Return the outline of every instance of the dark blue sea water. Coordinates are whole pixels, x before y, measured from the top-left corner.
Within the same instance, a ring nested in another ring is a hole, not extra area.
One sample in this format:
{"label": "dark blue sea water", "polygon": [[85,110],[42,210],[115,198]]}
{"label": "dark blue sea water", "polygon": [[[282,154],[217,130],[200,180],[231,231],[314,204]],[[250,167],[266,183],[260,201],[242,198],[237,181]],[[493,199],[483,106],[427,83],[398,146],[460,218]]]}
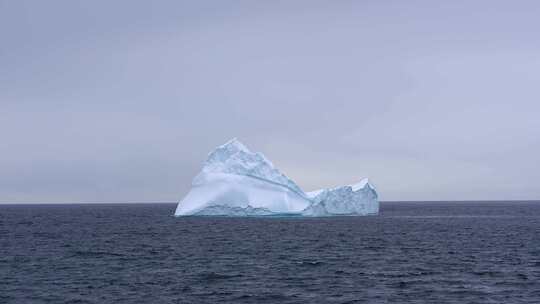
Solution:
{"label": "dark blue sea water", "polygon": [[540,303],[540,202],[439,202],[399,203],[382,203],[381,215],[368,217],[304,218],[177,218],[171,217],[175,204],[0,206],[0,303],[461,303]]}

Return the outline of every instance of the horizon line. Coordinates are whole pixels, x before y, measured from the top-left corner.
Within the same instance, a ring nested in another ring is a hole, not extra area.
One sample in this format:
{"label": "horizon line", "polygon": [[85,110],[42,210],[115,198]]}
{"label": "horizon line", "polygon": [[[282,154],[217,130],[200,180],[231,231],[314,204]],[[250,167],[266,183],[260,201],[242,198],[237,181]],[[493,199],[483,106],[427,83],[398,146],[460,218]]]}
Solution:
{"label": "horizon line", "polygon": [[[165,201],[155,201],[135,202],[130,202],[0,202],[0,205],[115,205],[126,204],[124,205],[133,204],[178,204],[178,201],[173,201],[169,202]],[[517,199],[505,200],[497,199],[495,200],[484,199],[480,200],[390,200],[378,201],[381,203],[426,203],[430,202],[437,203],[452,202],[456,203],[479,202],[540,202],[540,199]]]}

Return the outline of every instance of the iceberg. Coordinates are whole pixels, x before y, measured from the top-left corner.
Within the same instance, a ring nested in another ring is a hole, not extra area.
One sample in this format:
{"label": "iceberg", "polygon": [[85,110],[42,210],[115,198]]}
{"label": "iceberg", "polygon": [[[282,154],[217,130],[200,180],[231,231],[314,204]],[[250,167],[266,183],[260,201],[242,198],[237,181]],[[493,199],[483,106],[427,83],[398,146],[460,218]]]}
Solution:
{"label": "iceberg", "polygon": [[306,193],[293,181],[279,171],[263,154],[251,152],[246,146],[236,139],[233,139],[218,147],[209,154],[200,173],[193,179],[192,188],[176,208],[175,216],[269,216],[282,215],[305,216],[364,215],[377,214],[379,210],[378,193],[366,178],[357,184],[328,189],[324,189]]}

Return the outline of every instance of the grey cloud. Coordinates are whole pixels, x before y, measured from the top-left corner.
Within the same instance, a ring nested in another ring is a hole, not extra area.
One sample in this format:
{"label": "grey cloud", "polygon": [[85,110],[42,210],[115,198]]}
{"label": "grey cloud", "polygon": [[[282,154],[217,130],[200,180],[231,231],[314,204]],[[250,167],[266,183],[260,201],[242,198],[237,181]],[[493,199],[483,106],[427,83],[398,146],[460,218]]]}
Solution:
{"label": "grey cloud", "polygon": [[536,38],[540,5],[533,1],[523,1],[518,5],[503,1],[455,1],[444,3],[428,1],[348,1],[338,2],[316,1],[231,2],[199,1],[114,1],[73,2],[5,1],[0,2],[0,139],[0,202],[85,201],[174,201],[183,196],[209,150],[232,137],[237,137],[254,150],[263,151],[279,168],[308,190],[347,183],[368,175],[378,187],[383,200],[507,199],[536,199],[540,194],[535,182],[540,176],[535,164],[540,163],[538,83],[540,79],[540,44]]}

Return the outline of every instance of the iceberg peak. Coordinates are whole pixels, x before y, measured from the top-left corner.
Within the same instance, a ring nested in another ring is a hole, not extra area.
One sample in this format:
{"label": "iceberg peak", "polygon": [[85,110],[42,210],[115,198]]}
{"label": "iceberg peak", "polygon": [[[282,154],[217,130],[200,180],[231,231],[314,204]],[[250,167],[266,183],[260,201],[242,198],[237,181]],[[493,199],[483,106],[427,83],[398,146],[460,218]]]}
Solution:
{"label": "iceberg peak", "polygon": [[250,152],[248,148],[241,142],[235,137],[228,141],[224,144],[218,147],[218,148],[225,149],[231,151],[239,151]]}
{"label": "iceberg peak", "polygon": [[206,163],[217,163],[226,161],[235,155],[239,153],[252,154],[247,147],[235,138],[233,138],[224,144],[218,147],[208,154],[208,159],[207,157]]}
{"label": "iceberg peak", "polygon": [[289,188],[302,196],[305,196],[304,192],[291,180],[279,171],[263,154],[251,152],[247,147],[235,138],[218,147],[210,153],[203,167],[202,173],[222,173],[231,174],[249,177],[267,181]]}
{"label": "iceberg peak", "polygon": [[353,184],[350,185],[353,191],[357,191],[366,187],[367,186],[373,189],[375,188],[369,183],[369,179],[367,178],[363,178],[360,182]]}

